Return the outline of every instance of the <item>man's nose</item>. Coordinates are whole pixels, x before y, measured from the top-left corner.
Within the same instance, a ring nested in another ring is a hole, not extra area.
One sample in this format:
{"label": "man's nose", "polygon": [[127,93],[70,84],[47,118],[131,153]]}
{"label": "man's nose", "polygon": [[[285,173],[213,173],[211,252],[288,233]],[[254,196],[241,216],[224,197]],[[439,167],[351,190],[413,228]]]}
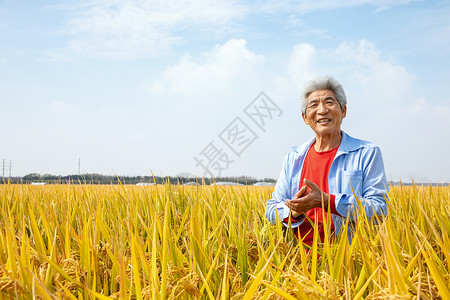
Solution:
{"label": "man's nose", "polygon": [[323,114],[327,112],[327,108],[325,104],[325,103],[320,102],[318,106],[318,112],[319,114]]}

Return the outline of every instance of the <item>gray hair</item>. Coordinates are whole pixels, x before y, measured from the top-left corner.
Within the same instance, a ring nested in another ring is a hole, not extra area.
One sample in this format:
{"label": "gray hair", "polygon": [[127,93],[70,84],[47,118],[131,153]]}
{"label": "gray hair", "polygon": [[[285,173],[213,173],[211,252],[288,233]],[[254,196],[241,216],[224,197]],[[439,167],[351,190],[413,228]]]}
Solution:
{"label": "gray hair", "polygon": [[347,102],[346,96],[343,88],[339,82],[335,78],[328,76],[320,77],[312,80],[307,83],[304,87],[301,100],[301,110],[303,114],[306,114],[307,103],[309,95],[315,91],[324,90],[328,90],[333,91],[336,96],[337,100],[339,103],[341,108],[345,108],[343,107],[346,106]]}

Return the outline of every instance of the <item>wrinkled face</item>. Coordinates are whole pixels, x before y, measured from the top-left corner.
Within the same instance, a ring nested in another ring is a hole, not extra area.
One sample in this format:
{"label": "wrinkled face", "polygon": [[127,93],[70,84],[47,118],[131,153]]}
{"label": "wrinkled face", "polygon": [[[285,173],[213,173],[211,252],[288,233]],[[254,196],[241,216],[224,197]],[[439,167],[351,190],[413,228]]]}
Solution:
{"label": "wrinkled face", "polygon": [[305,124],[309,125],[317,135],[339,134],[342,120],[346,115],[346,106],[342,109],[336,98],[335,93],[329,90],[319,90],[310,94],[307,100],[306,114],[302,114]]}

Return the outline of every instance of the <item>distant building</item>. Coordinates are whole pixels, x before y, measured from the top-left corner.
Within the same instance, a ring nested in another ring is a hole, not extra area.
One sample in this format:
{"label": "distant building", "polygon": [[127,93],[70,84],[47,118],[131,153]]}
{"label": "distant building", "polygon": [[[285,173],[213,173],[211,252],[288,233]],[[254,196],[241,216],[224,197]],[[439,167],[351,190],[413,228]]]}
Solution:
{"label": "distant building", "polygon": [[187,178],[194,179],[197,177],[194,174],[186,172],[181,172],[183,173],[179,173],[174,176],[174,177],[179,178]]}
{"label": "distant building", "polygon": [[253,185],[255,186],[275,186],[275,183],[271,182],[258,182]]}
{"label": "distant building", "polygon": [[243,184],[232,182],[214,182],[216,183],[212,183],[211,185],[226,186],[244,186]]}

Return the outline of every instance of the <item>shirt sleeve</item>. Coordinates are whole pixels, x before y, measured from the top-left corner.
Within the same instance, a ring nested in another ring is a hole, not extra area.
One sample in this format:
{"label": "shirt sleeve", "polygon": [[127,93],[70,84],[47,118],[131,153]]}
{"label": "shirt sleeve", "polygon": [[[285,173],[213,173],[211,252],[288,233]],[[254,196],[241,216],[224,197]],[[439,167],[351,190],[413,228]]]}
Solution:
{"label": "shirt sleeve", "polygon": [[291,213],[290,217],[285,218],[283,219],[283,223],[284,223],[288,224],[290,220],[291,223],[296,223],[302,220],[303,219],[303,215],[299,215],[298,217],[293,217]]}
{"label": "shirt sleeve", "polygon": [[335,200],[336,202],[336,196],[331,194],[330,195],[330,211],[331,213],[336,215],[341,216],[337,211],[336,208]]}
{"label": "shirt sleeve", "polygon": [[388,214],[387,203],[388,199],[387,194],[389,187],[385,176],[384,165],[380,149],[377,147],[372,147],[362,158],[362,179],[361,191],[357,193],[356,198],[354,193],[335,193],[335,204],[336,210],[341,216],[350,217],[353,221],[355,219],[361,204],[368,218],[371,218],[375,216],[382,216]]}
{"label": "shirt sleeve", "polygon": [[[288,220],[290,213],[290,209],[285,205],[285,200],[292,198],[291,191],[291,183],[290,169],[292,169],[290,166],[289,153],[283,161],[283,166],[276,184],[275,189],[272,195],[272,198],[267,201],[266,212],[266,217],[271,223],[275,223],[277,221],[277,217],[286,227],[289,223],[284,221]],[[303,222],[305,218],[303,213],[296,221],[291,223],[291,228],[297,227]]]}

